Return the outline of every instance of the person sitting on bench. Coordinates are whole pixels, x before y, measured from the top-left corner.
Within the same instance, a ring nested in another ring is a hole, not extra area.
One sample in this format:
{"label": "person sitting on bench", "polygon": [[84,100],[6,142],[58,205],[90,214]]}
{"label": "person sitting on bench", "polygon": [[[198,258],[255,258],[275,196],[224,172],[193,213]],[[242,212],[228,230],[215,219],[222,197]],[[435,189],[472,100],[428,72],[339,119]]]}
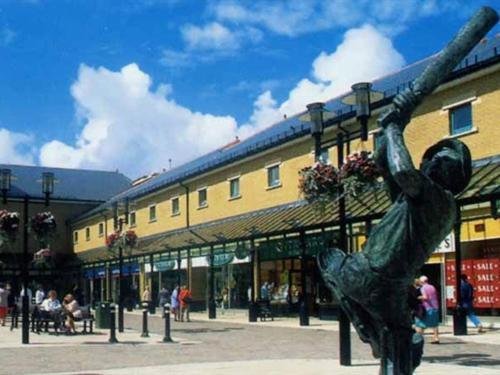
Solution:
{"label": "person sitting on bench", "polygon": [[63,307],[66,317],[66,328],[68,332],[76,333],[75,324],[75,319],[82,319],[82,311],[79,304],[72,294],[67,294],[63,300]]}
{"label": "person sitting on bench", "polygon": [[42,303],[40,307],[40,318],[43,320],[50,320],[54,321],[54,325],[56,332],[59,327],[61,322],[61,316],[62,308],[61,304],[57,298],[57,292],[54,290],[50,290],[48,293],[48,297]]}

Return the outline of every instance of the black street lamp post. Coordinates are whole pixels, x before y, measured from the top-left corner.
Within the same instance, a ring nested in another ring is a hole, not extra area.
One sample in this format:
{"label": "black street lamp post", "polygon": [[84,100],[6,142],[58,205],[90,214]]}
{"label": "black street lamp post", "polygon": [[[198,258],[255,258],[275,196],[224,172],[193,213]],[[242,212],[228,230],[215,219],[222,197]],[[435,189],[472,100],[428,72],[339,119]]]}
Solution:
{"label": "black street lamp post", "polygon": [[255,244],[253,239],[251,239],[250,246],[250,254],[249,252],[250,260],[250,283],[251,283],[250,287],[249,314],[249,322],[257,322],[257,307],[255,301],[255,248]]}
{"label": "black street lamp post", "polygon": [[[341,309],[339,309],[339,319],[340,359],[340,364],[344,366],[351,366],[351,345],[350,322],[346,313]],[[339,198],[338,202],[339,208],[339,248],[347,250],[347,239],[346,232],[347,228],[346,223],[346,204],[344,194],[344,188],[342,184],[339,184]],[[344,134],[340,131],[337,135],[337,159],[339,168],[341,168],[344,162]]]}
{"label": "black street lamp post", "polygon": [[7,202],[7,194],[9,190],[10,192],[11,186],[11,177],[12,177],[10,169],[1,169],[0,172],[0,189],[2,193],[3,201],[4,206]]}
{"label": "black street lamp post", "polygon": [[[308,112],[299,119],[311,123],[311,134],[315,141],[315,160],[318,161],[321,153],[321,138],[324,127],[324,123],[328,118],[332,118],[333,114],[324,108],[324,103],[312,103],[307,106]],[[350,323],[346,314],[340,308],[339,316],[340,364],[346,366],[351,365],[351,351],[350,328]],[[347,249],[346,226],[346,215],[345,200],[343,192],[343,188],[340,184],[339,191],[339,220],[340,240],[339,247],[343,249]],[[342,132],[337,133],[337,157],[340,169],[344,159],[344,136]],[[301,324],[309,321],[308,311],[307,306],[301,307],[300,312],[300,320]],[[303,303],[306,304],[308,300],[307,291],[304,284],[303,293]],[[302,272],[305,272],[305,262],[303,262]],[[303,278],[305,284],[305,275]]]}
{"label": "black street lamp post", "polygon": [[[28,291],[30,279],[29,274],[29,266],[30,262],[28,245],[29,213],[29,203],[31,198],[26,194],[23,199],[23,249],[21,269],[21,274],[22,284],[24,291],[22,298],[22,344],[29,344],[29,328],[30,324],[29,313],[29,306],[30,304]],[[50,196],[54,190],[54,174],[49,172],[42,173],[42,192],[45,197],[45,206],[49,206]],[[10,170],[2,170],[0,183],[5,204],[7,201],[6,196],[11,187],[11,175]]]}
{"label": "black street lamp post", "polygon": [[209,262],[210,272],[209,295],[209,304],[208,308],[209,312],[209,319],[216,319],[216,315],[215,294],[215,281],[214,258],[214,249],[212,245],[210,248]]}
{"label": "black street lamp post", "polygon": [[301,231],[300,235],[301,253],[301,280],[302,290],[299,313],[300,317],[300,326],[309,326],[309,308],[307,286],[307,276],[306,278],[307,271],[306,267],[307,267],[306,241],[306,240],[304,231]]}
{"label": "black street lamp post", "polygon": [[465,309],[462,306],[461,283],[461,267],[462,263],[461,254],[461,212],[460,205],[457,203],[457,213],[454,227],[455,263],[455,272],[456,282],[455,286],[456,292],[456,305],[453,317],[453,331],[455,336],[463,335],[467,335],[467,326],[466,321],[467,317]]}
{"label": "black street lamp post", "polygon": [[368,82],[360,82],[351,86],[353,93],[343,98],[342,102],[349,105],[354,105],[356,108],[356,117],[360,124],[361,128],[361,141],[368,141],[368,121],[371,116],[371,103],[383,99],[383,94],[372,90],[372,84]]}

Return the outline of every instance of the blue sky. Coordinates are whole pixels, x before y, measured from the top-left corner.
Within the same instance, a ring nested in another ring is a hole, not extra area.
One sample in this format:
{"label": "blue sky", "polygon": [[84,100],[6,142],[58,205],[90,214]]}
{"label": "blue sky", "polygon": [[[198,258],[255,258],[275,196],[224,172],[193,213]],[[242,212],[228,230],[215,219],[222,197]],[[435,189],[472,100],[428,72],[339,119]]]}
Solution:
{"label": "blue sky", "polygon": [[[168,158],[176,165],[222,145],[237,136],[244,138],[272,124],[285,114],[290,115],[299,111],[310,101],[327,99],[342,93],[355,81],[375,78],[439,51],[466,20],[484,2],[468,1],[410,0],[353,1],[341,0],[322,1],[310,0],[295,1],[265,0],[244,1],[210,0],[100,0],[0,0],[0,162],[39,164],[58,166],[121,170],[133,177],[168,166]],[[491,1],[487,4],[499,10],[499,0]]]}

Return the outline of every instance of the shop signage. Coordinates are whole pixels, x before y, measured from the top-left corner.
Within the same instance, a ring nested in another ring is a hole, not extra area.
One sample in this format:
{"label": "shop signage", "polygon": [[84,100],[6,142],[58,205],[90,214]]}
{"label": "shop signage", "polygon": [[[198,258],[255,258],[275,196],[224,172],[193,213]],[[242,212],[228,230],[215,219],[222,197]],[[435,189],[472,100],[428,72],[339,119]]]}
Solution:
{"label": "shop signage", "polygon": [[[496,258],[486,258],[481,259],[462,260],[462,273],[467,275],[470,283],[474,286],[474,306],[478,308],[500,308],[500,259]],[[456,303],[455,284],[456,286],[455,261],[446,261],[446,285],[447,307],[454,307]]]}
{"label": "shop signage", "polygon": [[176,263],[178,263],[174,260],[166,260],[162,261],[159,261],[154,263],[154,267],[156,271],[162,272],[172,270],[175,268],[176,268]]}
{"label": "shop signage", "polygon": [[450,233],[440,244],[437,248],[436,247],[435,253],[448,253],[453,252],[455,251],[454,244],[454,237],[453,233]]}
{"label": "shop signage", "polygon": [[[216,266],[222,266],[228,264],[232,262],[234,258],[234,255],[230,253],[225,253],[223,254],[215,254],[214,257],[213,265]],[[210,266],[210,255],[207,255],[206,260],[207,258],[207,262]]]}
{"label": "shop signage", "polygon": [[[124,276],[128,276],[130,275],[139,273],[140,269],[140,268],[139,264],[135,263],[133,264],[124,264],[122,270],[122,275]],[[113,266],[111,270],[113,276],[118,276],[119,274],[119,266]]]}
{"label": "shop signage", "polygon": [[235,255],[237,259],[242,260],[246,258],[249,254],[249,250],[247,248],[245,244],[238,244],[236,247],[235,251]]}

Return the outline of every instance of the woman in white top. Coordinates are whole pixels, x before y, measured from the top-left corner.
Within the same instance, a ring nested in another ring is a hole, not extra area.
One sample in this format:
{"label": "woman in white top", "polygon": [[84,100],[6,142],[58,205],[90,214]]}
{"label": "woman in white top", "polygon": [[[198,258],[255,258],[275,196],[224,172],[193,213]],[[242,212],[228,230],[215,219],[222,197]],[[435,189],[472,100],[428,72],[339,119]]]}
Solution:
{"label": "woman in white top", "polygon": [[63,302],[63,306],[66,313],[66,327],[69,333],[70,332],[76,333],[75,324],[74,325],[75,318],[78,319],[82,317],[82,312],[78,303],[73,295],[69,294],[64,297]]}

